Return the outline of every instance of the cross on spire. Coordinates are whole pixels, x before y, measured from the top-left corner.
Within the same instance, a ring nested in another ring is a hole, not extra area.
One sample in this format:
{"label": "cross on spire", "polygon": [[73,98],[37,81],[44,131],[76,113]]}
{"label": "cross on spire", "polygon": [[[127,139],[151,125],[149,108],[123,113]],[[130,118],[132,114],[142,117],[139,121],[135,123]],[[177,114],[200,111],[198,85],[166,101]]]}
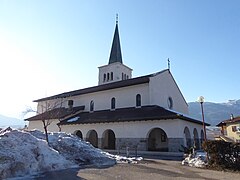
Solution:
{"label": "cross on spire", "polygon": [[167,61],[168,61],[168,68],[170,71],[170,62],[169,57]]}
{"label": "cross on spire", "polygon": [[118,27],[118,14],[116,14],[116,25],[113,39],[112,46],[109,59],[109,64],[113,63],[118,62],[122,63],[122,57],[121,50],[120,41]]}
{"label": "cross on spire", "polygon": [[116,24],[118,24],[118,12],[116,15]]}

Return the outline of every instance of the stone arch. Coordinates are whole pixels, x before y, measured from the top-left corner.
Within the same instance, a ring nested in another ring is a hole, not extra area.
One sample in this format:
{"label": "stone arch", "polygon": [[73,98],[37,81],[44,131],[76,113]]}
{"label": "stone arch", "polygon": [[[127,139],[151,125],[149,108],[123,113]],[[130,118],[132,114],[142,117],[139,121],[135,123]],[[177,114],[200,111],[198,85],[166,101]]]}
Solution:
{"label": "stone arch", "polygon": [[199,138],[198,133],[196,128],[194,128],[193,133],[194,147],[195,145],[196,149],[199,149]]}
{"label": "stone arch", "polygon": [[76,136],[82,139],[83,139],[83,136],[81,131],[80,130],[76,130],[74,133]]}
{"label": "stone arch", "polygon": [[86,141],[90,142],[94,147],[98,147],[98,135],[96,131],[94,130],[89,130],[86,137]]}
{"label": "stone arch", "polygon": [[184,136],[185,140],[184,138],[185,142],[185,146],[188,148],[192,147],[191,146],[191,135],[188,127],[186,126],[184,129]]}
{"label": "stone arch", "polygon": [[102,138],[102,148],[105,149],[112,149],[112,150],[116,149],[116,139],[114,131],[110,129],[108,129],[104,131]]}
{"label": "stone arch", "polygon": [[163,151],[167,152],[168,150],[168,138],[166,133],[163,129],[159,128],[153,128],[148,134],[148,150],[151,151],[160,151],[165,152]]}

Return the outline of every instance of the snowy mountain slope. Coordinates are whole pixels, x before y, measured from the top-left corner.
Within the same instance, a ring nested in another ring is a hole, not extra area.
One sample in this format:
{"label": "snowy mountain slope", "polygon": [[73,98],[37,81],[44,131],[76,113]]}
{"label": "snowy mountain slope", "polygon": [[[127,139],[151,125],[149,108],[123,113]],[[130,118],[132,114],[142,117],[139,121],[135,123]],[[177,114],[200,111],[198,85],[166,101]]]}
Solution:
{"label": "snowy mountain slope", "polygon": [[[206,121],[212,125],[215,125],[224,120],[229,119],[231,114],[233,114],[235,117],[240,115],[240,100],[229,100],[228,102],[222,103],[205,102],[203,105],[204,105],[204,113]],[[189,104],[188,102],[189,108],[189,114],[193,117],[197,118],[198,119],[202,119],[201,108],[199,102],[190,102]]]}
{"label": "snowy mountain slope", "polygon": [[21,120],[16,118],[9,117],[2,115],[0,115],[0,127],[8,127],[10,126],[16,128],[20,128],[25,127],[23,126],[27,123],[23,121],[25,120]]}

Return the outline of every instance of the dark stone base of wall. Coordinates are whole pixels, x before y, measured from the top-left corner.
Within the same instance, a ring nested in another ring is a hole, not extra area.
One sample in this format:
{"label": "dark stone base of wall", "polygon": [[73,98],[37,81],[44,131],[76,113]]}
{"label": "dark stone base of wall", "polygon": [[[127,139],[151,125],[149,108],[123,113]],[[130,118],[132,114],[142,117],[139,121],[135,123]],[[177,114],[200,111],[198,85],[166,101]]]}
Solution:
{"label": "dark stone base of wall", "polygon": [[[126,148],[127,148],[132,151],[148,151],[148,139],[144,138],[117,138],[115,144],[115,150],[126,150]],[[153,150],[156,151],[179,152],[180,148],[181,150],[181,145],[185,144],[184,143],[184,140],[181,138],[168,138],[168,146],[167,148],[163,148],[158,150]],[[99,148],[103,148],[101,144],[102,140],[103,139],[98,139]]]}

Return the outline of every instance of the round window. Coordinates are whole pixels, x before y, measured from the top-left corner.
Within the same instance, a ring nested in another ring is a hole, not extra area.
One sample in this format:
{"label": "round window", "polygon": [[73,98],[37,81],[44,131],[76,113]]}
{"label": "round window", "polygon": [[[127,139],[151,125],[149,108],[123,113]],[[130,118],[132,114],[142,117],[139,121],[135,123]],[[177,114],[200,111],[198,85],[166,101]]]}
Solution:
{"label": "round window", "polygon": [[173,99],[170,97],[169,96],[167,101],[168,105],[168,108],[171,109],[173,108]]}

